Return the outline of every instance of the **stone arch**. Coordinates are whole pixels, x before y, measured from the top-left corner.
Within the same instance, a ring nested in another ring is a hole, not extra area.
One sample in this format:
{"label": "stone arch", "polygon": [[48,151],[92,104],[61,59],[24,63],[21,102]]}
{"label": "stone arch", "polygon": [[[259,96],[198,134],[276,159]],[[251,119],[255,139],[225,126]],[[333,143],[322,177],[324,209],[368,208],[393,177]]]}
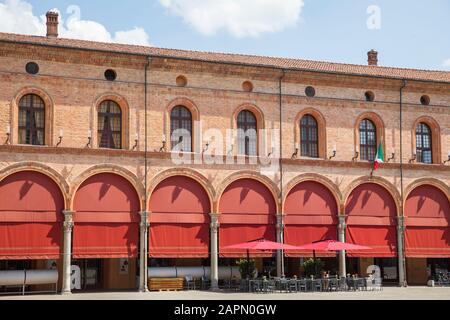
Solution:
{"label": "stone arch", "polygon": [[255,171],[249,171],[242,171],[236,172],[230,175],[222,181],[216,191],[216,197],[214,210],[219,214],[219,206],[220,200],[223,194],[227,187],[237,180],[246,179],[250,179],[255,180],[261,183],[269,190],[273,197],[277,210],[277,215],[280,215],[282,211],[280,207],[280,203],[279,199],[280,197],[280,193],[279,189],[274,182],[267,177],[262,175]]}
{"label": "stone arch", "polygon": [[118,104],[121,109],[122,113],[122,149],[129,149],[130,143],[130,128],[132,127],[130,124],[130,115],[129,105],[125,97],[115,93],[105,93],[98,96],[94,101],[92,105],[91,112],[91,120],[90,126],[92,134],[92,145],[98,147],[98,117],[98,108],[102,102],[107,101],[112,101]]}
{"label": "stone arch", "polygon": [[47,165],[36,162],[26,162],[22,163],[19,163],[12,165],[0,170],[0,182],[7,177],[19,172],[26,171],[32,171],[40,173],[45,175],[51,179],[57,185],[60,190],[64,200],[65,209],[68,209],[70,206],[69,185],[64,177],[55,170]]}
{"label": "stone arch", "polygon": [[11,140],[12,144],[18,144],[18,126],[19,104],[20,100],[25,96],[31,94],[39,96],[43,101],[45,105],[45,133],[44,137],[45,141],[45,145],[52,146],[54,139],[53,134],[55,131],[54,124],[54,102],[50,95],[47,92],[47,91],[39,87],[33,86],[22,87],[19,91],[17,91],[11,103],[11,108],[10,112],[11,116],[10,120],[11,134]]}
{"label": "stone arch", "polygon": [[212,211],[215,206],[214,202],[215,194],[214,189],[211,184],[207,178],[197,171],[192,169],[186,168],[172,168],[174,169],[169,169],[162,172],[156,175],[155,177],[151,178],[151,182],[148,188],[148,196],[147,203],[149,203],[151,196],[153,192],[160,183],[167,179],[171,177],[178,176],[182,176],[190,178],[199,183],[203,188],[208,196],[210,203],[210,207]]}
{"label": "stone arch", "polygon": [[424,123],[429,126],[432,136],[432,158],[433,164],[442,164],[441,145],[441,130],[438,122],[433,118],[429,116],[420,116],[413,124],[411,133],[412,155],[416,154],[416,128],[419,123]]}
{"label": "stone arch", "polygon": [[437,179],[433,178],[424,178],[416,180],[406,187],[404,197],[404,201],[403,205],[405,205],[408,198],[412,191],[422,186],[427,185],[433,186],[443,192],[447,197],[450,203],[450,189],[448,185],[441,181]]}
{"label": "stone arch", "polygon": [[327,147],[326,122],[325,118],[321,112],[313,108],[306,108],[299,112],[295,119],[294,128],[294,135],[295,147],[298,148],[301,142],[301,136],[300,123],[302,118],[307,115],[311,115],[317,121],[318,129],[318,152],[319,158],[327,159]]}
{"label": "stone arch", "polygon": [[358,187],[363,184],[370,183],[374,183],[386,189],[391,196],[394,202],[396,207],[397,214],[399,217],[402,213],[401,207],[402,209],[401,197],[399,192],[395,186],[385,179],[380,177],[375,177],[365,176],[357,179],[352,182],[345,190],[343,198],[344,210],[350,196],[354,190]]}
{"label": "stone arch", "polygon": [[292,190],[298,185],[304,182],[310,181],[317,182],[321,184],[327,188],[331,193],[335,199],[337,207],[341,215],[343,206],[342,201],[342,195],[338,187],[329,179],[321,175],[312,173],[307,173],[309,174],[304,174],[296,177],[289,181],[285,188],[285,191],[283,195],[283,204],[282,208],[284,209],[285,202],[287,197]]}
{"label": "stone arch", "polygon": [[[371,112],[364,112],[358,116],[356,120],[354,129],[355,133],[355,139],[354,143],[355,147],[355,151],[360,152],[360,137],[359,130],[360,124],[362,120],[367,119],[372,121],[376,127],[377,144],[382,143],[385,149],[386,148],[385,137],[385,125],[381,117],[377,113]],[[384,161],[387,159],[383,159]]]}
{"label": "stone arch", "polygon": [[178,106],[182,106],[187,108],[191,112],[192,118],[192,151],[198,150],[199,142],[197,138],[202,132],[196,132],[196,128],[195,123],[200,121],[200,114],[199,110],[197,106],[193,101],[186,97],[178,97],[171,101],[166,107],[164,115],[164,127],[163,131],[166,138],[167,146],[167,150],[172,150],[171,141],[171,126],[170,122],[172,109]]}
{"label": "stone arch", "polygon": [[140,205],[141,211],[144,207],[145,195],[145,191],[143,186],[135,174],[126,169],[116,165],[110,164],[103,164],[94,166],[88,169],[82,173],[75,179],[71,185],[71,189],[69,194],[70,204],[70,209],[73,210],[74,201],[76,193],[79,188],[85,181],[94,176],[99,174],[106,173],[115,174],[120,176],[126,179],[132,185],[136,192],[140,200]]}

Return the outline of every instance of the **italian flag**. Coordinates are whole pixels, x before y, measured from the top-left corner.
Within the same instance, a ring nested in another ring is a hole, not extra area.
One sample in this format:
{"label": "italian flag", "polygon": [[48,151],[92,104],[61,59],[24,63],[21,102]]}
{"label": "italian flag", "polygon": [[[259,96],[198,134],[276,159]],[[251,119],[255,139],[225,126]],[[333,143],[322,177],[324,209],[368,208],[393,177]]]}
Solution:
{"label": "italian flag", "polygon": [[374,163],[374,170],[372,171],[375,171],[379,169],[381,163],[384,163],[383,158],[384,160],[384,156],[383,147],[381,143],[380,142],[378,149],[376,157]]}

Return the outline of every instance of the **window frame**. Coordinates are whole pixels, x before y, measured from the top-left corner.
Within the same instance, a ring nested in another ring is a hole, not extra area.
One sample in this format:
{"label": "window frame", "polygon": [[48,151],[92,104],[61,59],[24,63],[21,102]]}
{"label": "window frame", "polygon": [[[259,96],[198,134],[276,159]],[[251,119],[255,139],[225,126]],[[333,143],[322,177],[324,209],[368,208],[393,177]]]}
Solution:
{"label": "window frame", "polygon": [[[319,158],[319,124],[317,120],[313,115],[309,114],[305,114],[300,120],[300,153],[301,157],[315,158]],[[303,124],[304,120],[308,120],[306,124]],[[315,136],[315,140],[311,136],[311,135]],[[314,122],[311,125],[311,119]],[[315,152],[312,150],[315,149]]]}
{"label": "window frame", "polygon": [[[236,118],[237,134],[237,139],[238,147],[237,152],[238,156],[254,157],[258,155],[258,119],[254,112],[247,109],[243,109],[238,113]],[[254,130],[255,134],[254,145],[251,145],[250,136],[246,133],[250,130]],[[240,119],[241,115],[245,115],[244,120]],[[249,121],[249,115],[251,117],[253,121]],[[241,136],[242,132],[245,133],[243,137]],[[245,140],[242,140],[244,136]],[[244,144],[242,147],[242,142]],[[240,151],[243,150],[243,152]]]}
{"label": "window frame", "polygon": [[[45,146],[46,144],[47,123],[46,119],[47,115],[47,107],[44,100],[38,95],[33,93],[29,93],[22,96],[19,101],[18,106],[18,122],[17,126],[18,130],[18,139],[17,137],[18,144],[24,145],[39,146]],[[42,118],[42,127],[38,128],[36,125],[36,119],[35,114],[40,113]],[[25,118],[25,125],[20,125],[20,120],[22,111],[26,113]],[[39,131],[42,135],[42,141],[39,143],[34,143],[34,138],[38,139],[36,138]],[[29,97],[30,99],[30,106],[25,105],[25,99]],[[35,107],[36,99],[42,104],[42,107]],[[25,141],[21,140],[22,135],[21,133],[23,129],[25,132]],[[27,141],[27,136],[29,136],[29,141]]]}
{"label": "window frame", "polygon": [[[183,105],[175,105],[170,111],[170,125],[169,123],[170,131],[170,136],[171,150],[172,152],[176,151],[188,153],[192,153],[194,148],[193,139],[193,115],[190,109]],[[183,135],[180,135],[177,143],[173,138],[174,131],[180,129],[186,130],[190,136],[190,141],[189,150],[185,150],[183,149],[179,150],[175,150],[175,147],[179,146],[180,142],[184,144]],[[183,116],[182,112],[184,109],[189,116]],[[188,127],[184,126],[185,123],[189,123]],[[178,115],[174,115],[174,112],[178,112]]]}
{"label": "window frame", "polygon": [[[359,152],[360,152],[359,156],[360,160],[372,162],[376,160],[376,157],[378,146],[377,127],[374,121],[368,118],[363,118],[359,123]],[[374,144],[369,144],[370,134],[373,134],[374,139]],[[368,124],[369,124],[373,127],[369,128]],[[365,143],[362,142],[364,138]],[[365,127],[362,126],[366,123]]]}
{"label": "window frame", "polygon": [[[416,126],[416,134],[415,132],[416,140],[416,162],[424,164],[433,164],[433,136],[431,127],[427,123],[423,122],[419,122]],[[423,157],[424,152],[429,152],[429,162],[425,161]],[[424,147],[425,137],[428,136],[428,143],[429,147]],[[425,127],[429,132],[423,132]],[[420,148],[419,145],[419,138],[420,140]]]}
{"label": "window frame", "polygon": [[[99,105],[97,109],[97,143],[99,148],[104,149],[118,150],[122,150],[124,145],[123,129],[124,122],[123,115],[124,113],[121,106],[116,102],[112,100],[108,99],[102,101]],[[109,127],[111,126],[111,122],[109,122],[113,119],[119,119],[120,121],[119,130],[112,130],[112,127],[110,130],[108,140],[109,138],[107,145],[102,145],[105,126],[101,130],[99,125],[102,118],[104,122],[108,119]],[[112,104],[117,107],[120,113],[112,113],[108,110]],[[120,145],[118,148],[115,144],[114,135],[119,133],[120,139],[119,138]],[[106,103],[107,105],[107,112],[101,112],[101,107]]]}

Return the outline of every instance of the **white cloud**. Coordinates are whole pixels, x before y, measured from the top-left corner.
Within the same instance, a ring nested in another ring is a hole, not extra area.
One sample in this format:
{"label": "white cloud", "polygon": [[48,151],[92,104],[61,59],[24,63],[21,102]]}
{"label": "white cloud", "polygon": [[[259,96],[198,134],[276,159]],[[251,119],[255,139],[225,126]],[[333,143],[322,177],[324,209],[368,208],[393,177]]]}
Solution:
{"label": "white cloud", "polygon": [[448,68],[450,68],[450,58],[446,60],[443,62],[443,67]]}
{"label": "white cloud", "polygon": [[[144,29],[136,27],[130,30],[117,31],[113,36],[101,23],[81,19],[81,12],[79,6],[71,5],[65,10],[69,17],[65,18],[57,8],[53,10],[60,12],[59,37],[66,38],[107,42],[113,42],[126,44],[149,45],[149,37]],[[4,3],[0,3],[0,32],[4,32],[42,36],[46,34],[46,19],[45,14],[39,17],[34,15],[32,5],[23,0],[5,0]]]}
{"label": "white cloud", "polygon": [[170,13],[182,17],[185,22],[193,27],[201,33],[205,35],[215,35],[219,30],[224,30],[234,36],[239,38],[246,37],[256,37],[266,33],[274,33],[289,27],[295,26],[299,21],[301,11],[304,5],[304,0],[159,0],[162,6],[166,7]]}

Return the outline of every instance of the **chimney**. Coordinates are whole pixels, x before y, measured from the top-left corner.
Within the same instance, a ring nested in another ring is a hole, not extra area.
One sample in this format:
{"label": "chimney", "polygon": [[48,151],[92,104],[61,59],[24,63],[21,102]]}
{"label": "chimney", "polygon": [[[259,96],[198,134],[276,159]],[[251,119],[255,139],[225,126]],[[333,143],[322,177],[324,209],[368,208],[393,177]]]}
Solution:
{"label": "chimney", "polygon": [[371,66],[378,66],[378,52],[372,49],[372,50],[368,52],[368,65]]}
{"label": "chimney", "polygon": [[58,23],[59,25],[58,18],[59,14],[57,12],[49,11],[48,11],[46,15],[47,21],[46,26],[47,24],[47,37],[58,37]]}

